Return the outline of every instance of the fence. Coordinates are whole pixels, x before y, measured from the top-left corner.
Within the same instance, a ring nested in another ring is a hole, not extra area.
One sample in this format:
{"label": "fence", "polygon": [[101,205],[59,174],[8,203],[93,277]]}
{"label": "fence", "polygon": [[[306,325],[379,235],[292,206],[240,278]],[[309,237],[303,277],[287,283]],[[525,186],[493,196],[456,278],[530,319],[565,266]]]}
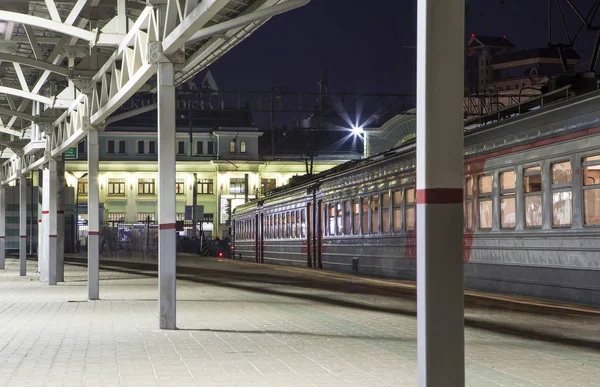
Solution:
{"label": "fence", "polygon": [[[158,225],[150,222],[140,223],[131,223],[103,222],[100,226],[100,255],[106,257],[123,257],[127,256],[138,257],[156,257],[158,253],[158,242],[159,238]],[[195,253],[201,255],[211,255],[212,249],[210,248],[218,239],[202,237],[199,230],[194,231],[194,227],[191,222],[183,224],[183,227],[179,227],[177,233],[177,252]]]}

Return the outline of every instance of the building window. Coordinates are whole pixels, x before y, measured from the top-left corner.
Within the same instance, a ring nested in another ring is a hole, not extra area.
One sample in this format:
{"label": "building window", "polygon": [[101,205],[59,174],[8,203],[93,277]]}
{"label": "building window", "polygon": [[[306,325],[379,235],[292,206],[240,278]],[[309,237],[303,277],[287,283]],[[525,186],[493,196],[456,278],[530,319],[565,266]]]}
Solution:
{"label": "building window", "polygon": [[80,195],[87,195],[88,193],[88,180],[86,179],[79,179],[78,182],[78,186],[77,193]]}
{"label": "building window", "polygon": [[393,207],[392,209],[393,229],[394,232],[400,232],[402,225],[402,209],[403,191],[393,191],[392,203]]}
{"label": "building window", "polygon": [[185,141],[178,141],[178,149],[177,154],[182,155],[186,153],[185,150]]}
{"label": "building window", "polygon": [[276,188],[276,179],[270,179],[262,178],[261,181],[261,191],[262,195],[264,195],[268,192]]}
{"label": "building window", "polygon": [[542,224],[542,191],[541,168],[540,166],[524,168],[524,175],[523,179],[524,191],[525,217],[525,227],[540,227]]}
{"label": "building window", "polygon": [[229,152],[231,153],[235,153],[236,151],[236,140],[231,140],[229,143]]}
{"label": "building window", "polygon": [[107,217],[107,221],[113,223],[121,223],[125,222],[125,213],[121,212],[108,212]]}
{"label": "building window", "polygon": [[155,179],[151,178],[142,178],[138,179],[138,194],[145,195],[154,195],[155,193]]}
{"label": "building window", "polygon": [[149,141],[149,154],[156,154],[156,142],[154,141]]}
{"label": "building window", "polygon": [[213,180],[211,179],[199,179],[197,183],[197,188],[198,194],[213,194]]}
{"label": "building window", "polygon": [[230,180],[230,184],[229,193],[232,194],[243,194],[246,192],[245,185],[245,178],[231,178]]}
{"label": "building window", "polygon": [[473,195],[473,178],[469,176],[466,178],[465,189],[465,225],[467,230],[472,230],[473,226],[473,199],[472,201]]}
{"label": "building window", "polygon": [[210,155],[214,154],[214,142],[210,141],[208,142],[207,143],[207,154]]}
{"label": "building window", "polygon": [[108,140],[107,143],[107,153],[110,154],[114,154],[115,152],[115,144],[114,140]]}
{"label": "building window", "polygon": [[514,228],[516,223],[515,210],[515,202],[516,176],[514,170],[500,173],[500,202],[501,228]]}
{"label": "building window", "polygon": [[484,175],[479,177],[478,182],[478,192],[479,214],[479,229],[492,229],[492,218],[493,214],[492,207],[492,175]]}
{"label": "building window", "polygon": [[203,154],[203,142],[201,141],[197,141],[196,144],[196,154],[200,155]]}
{"label": "building window", "polygon": [[185,185],[184,180],[177,180],[176,183],[176,193],[177,195],[184,194],[185,192]]}
{"label": "building window", "polygon": [[185,221],[185,213],[176,213],[176,221]]}
{"label": "building window", "polygon": [[584,221],[586,225],[595,225],[600,224],[600,156],[591,156],[583,159],[583,189],[584,211]]}
{"label": "building window", "polygon": [[107,188],[108,186],[108,195],[124,195],[125,193],[125,179],[110,179],[109,178]]}
{"label": "building window", "polygon": [[120,140],[119,143],[119,154],[125,154],[126,152],[126,142],[124,140]]}
{"label": "building window", "polygon": [[143,141],[137,141],[137,153],[140,154],[144,154],[145,152],[145,142]]}
{"label": "building window", "polygon": [[151,212],[145,212],[141,213],[137,213],[137,222],[147,222],[154,223],[155,221],[155,213]]}
{"label": "building window", "polygon": [[411,231],[415,230],[416,225],[415,206],[415,188],[411,188],[406,190],[405,197],[406,202],[405,207],[405,222],[407,231]]}
{"label": "building window", "polygon": [[246,153],[246,141],[241,141],[240,144],[240,153]]}
{"label": "building window", "polygon": [[87,140],[85,139],[78,143],[78,155],[82,154],[86,154],[87,152]]}
{"label": "building window", "polygon": [[[565,162],[554,163],[551,165],[552,177],[552,226],[570,226],[572,219],[572,191],[571,186],[572,180],[571,165],[570,161],[563,161]],[[587,224],[587,206],[584,205],[586,214],[585,219]],[[584,193],[584,203],[587,202],[587,198]],[[584,158],[584,163],[587,161]],[[585,173],[584,175],[584,182],[585,180]]]}

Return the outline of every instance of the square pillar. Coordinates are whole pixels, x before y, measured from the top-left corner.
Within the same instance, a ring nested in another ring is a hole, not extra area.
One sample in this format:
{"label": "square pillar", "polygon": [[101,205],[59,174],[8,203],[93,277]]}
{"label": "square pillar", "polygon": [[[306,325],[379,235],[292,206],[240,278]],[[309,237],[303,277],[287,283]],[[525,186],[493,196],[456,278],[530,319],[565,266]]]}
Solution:
{"label": "square pillar", "polygon": [[4,186],[0,186],[0,270],[5,270],[5,245],[6,215],[6,194]]}
{"label": "square pillar", "polygon": [[57,285],[57,189],[57,168],[56,161],[50,157],[50,161],[44,166],[43,183],[43,192],[42,223],[44,230],[44,249],[42,257],[44,264],[42,268],[42,280],[50,285]]}
{"label": "square pillar", "polygon": [[19,180],[19,236],[19,256],[20,276],[26,276],[26,268],[27,246],[27,180],[25,176],[21,176]]}
{"label": "square pillar", "polygon": [[158,253],[159,299],[159,325],[161,329],[176,329],[176,195],[175,188],[176,166],[175,149],[176,131],[174,72],[172,63],[158,63],[158,185],[159,189],[158,196],[159,249]]}
{"label": "square pillar", "polygon": [[58,282],[64,282],[64,263],[65,229],[64,207],[65,203],[65,179],[64,175],[65,171],[65,162],[61,155],[60,159],[56,161],[57,167],[57,241],[57,266],[56,270]]}
{"label": "square pillar", "polygon": [[96,130],[91,129],[88,133],[88,229],[88,298],[91,300],[99,300],[99,157],[98,134]]}
{"label": "square pillar", "polygon": [[444,387],[465,386],[464,356],[463,261],[463,118],[464,24],[465,18],[464,0],[418,0],[417,35],[417,322],[418,344],[418,386],[423,387]]}

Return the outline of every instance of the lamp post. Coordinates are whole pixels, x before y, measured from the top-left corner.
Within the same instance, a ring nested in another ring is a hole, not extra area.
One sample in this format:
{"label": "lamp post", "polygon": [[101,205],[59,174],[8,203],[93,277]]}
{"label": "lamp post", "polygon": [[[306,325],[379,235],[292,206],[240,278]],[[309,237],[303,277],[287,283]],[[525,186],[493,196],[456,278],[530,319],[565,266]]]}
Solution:
{"label": "lamp post", "polygon": [[74,243],[73,250],[78,253],[78,247],[79,227],[78,215],[79,193],[79,181],[84,178],[89,174],[86,172],[78,176],[73,173],[74,172],[68,172],[76,179],[75,194],[76,192],[75,213],[75,235],[73,243]]}

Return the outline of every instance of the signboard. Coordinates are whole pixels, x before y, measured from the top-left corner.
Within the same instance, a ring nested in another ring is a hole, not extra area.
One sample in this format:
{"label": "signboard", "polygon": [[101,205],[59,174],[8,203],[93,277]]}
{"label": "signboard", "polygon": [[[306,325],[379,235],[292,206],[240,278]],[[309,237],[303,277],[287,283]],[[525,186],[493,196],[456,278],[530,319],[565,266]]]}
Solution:
{"label": "signboard", "polygon": [[65,151],[64,156],[65,159],[77,159],[78,157],[77,147],[73,147],[69,148]]}
{"label": "signboard", "polygon": [[[192,220],[193,215],[192,210],[193,210],[193,206],[186,205],[185,208],[185,212],[184,216],[185,220]],[[202,205],[198,205],[197,208],[196,215],[198,220],[202,219],[204,215],[204,206]]]}

